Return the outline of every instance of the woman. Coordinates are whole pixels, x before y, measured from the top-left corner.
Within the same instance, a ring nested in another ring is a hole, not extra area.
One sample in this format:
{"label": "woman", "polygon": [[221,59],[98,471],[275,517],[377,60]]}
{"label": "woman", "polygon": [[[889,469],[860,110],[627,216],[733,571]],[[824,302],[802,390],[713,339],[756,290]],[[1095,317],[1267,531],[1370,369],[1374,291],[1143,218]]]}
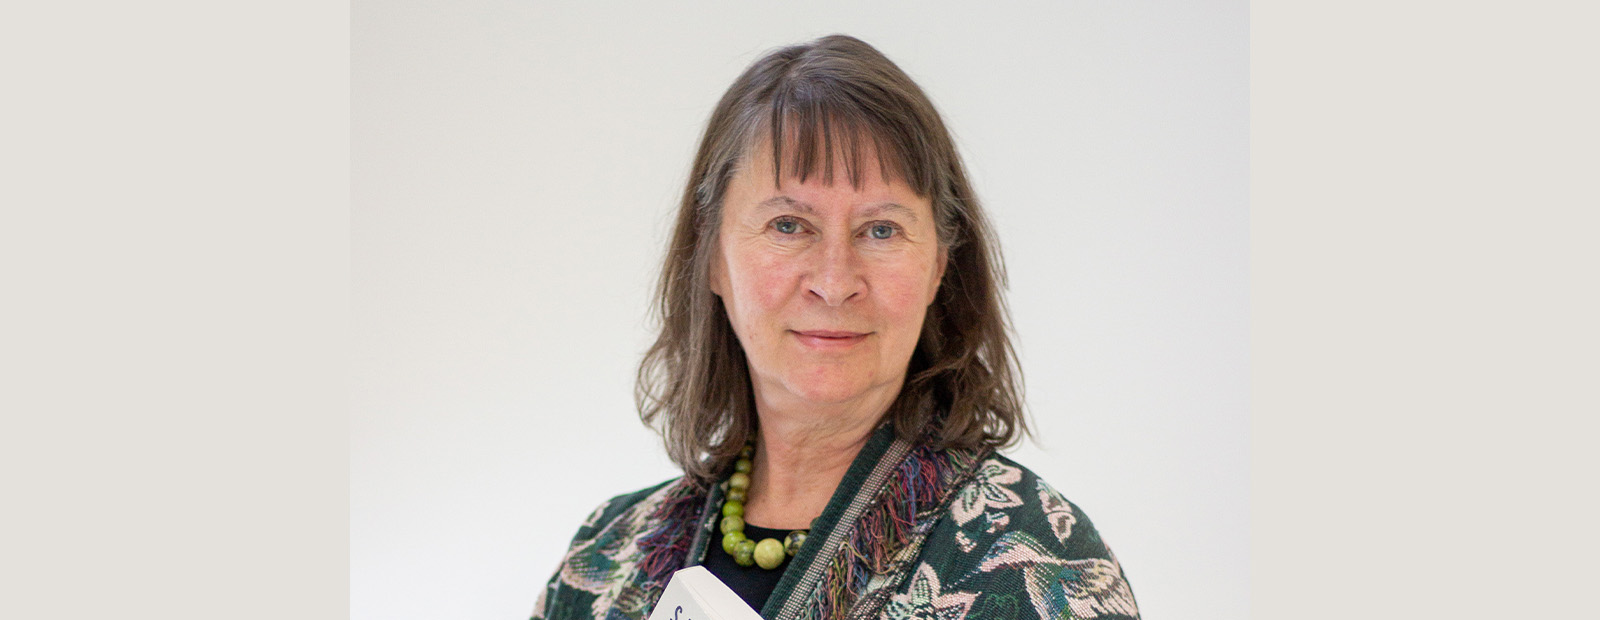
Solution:
{"label": "woman", "polygon": [[1017,365],[1007,336],[997,249],[948,132],[927,97],[900,69],[865,42],[842,35],[774,51],[756,62],[732,84],[709,119],[684,195],[658,289],[662,331],[641,365],[637,395],[643,420],[657,426],[684,477],[608,501],[587,518],[536,607],[534,618],[646,618],[675,570],[703,564],[769,620],[856,618],[1137,618],[1136,604],[1118,564],[1081,511],[1023,467],[994,452],[1026,435]]}

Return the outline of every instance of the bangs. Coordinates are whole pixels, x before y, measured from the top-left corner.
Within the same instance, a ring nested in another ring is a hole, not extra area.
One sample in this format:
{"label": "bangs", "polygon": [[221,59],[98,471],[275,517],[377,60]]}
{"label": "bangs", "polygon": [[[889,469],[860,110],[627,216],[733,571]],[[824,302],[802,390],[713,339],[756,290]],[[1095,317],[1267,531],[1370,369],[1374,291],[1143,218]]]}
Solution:
{"label": "bangs", "polygon": [[837,173],[842,173],[857,191],[863,186],[865,166],[876,165],[885,182],[902,181],[921,197],[930,197],[935,162],[929,161],[929,150],[915,146],[928,142],[915,131],[909,119],[894,119],[872,114],[867,110],[889,108],[854,96],[847,87],[814,89],[833,96],[806,97],[804,88],[782,89],[772,95],[769,115],[754,133],[755,137],[764,138],[771,149],[775,187],[785,175],[803,181],[818,175],[825,184],[834,184]]}

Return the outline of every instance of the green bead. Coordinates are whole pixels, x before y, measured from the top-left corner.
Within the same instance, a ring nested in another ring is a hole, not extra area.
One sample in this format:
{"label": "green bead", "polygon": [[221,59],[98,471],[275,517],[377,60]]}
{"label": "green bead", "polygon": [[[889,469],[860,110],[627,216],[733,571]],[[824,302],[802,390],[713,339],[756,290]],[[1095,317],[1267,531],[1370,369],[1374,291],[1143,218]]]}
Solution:
{"label": "green bead", "polygon": [[773,538],[766,538],[756,544],[753,554],[755,562],[764,569],[772,569],[782,564],[786,556],[783,544]]}
{"label": "green bead", "polygon": [[726,492],[726,500],[731,501],[744,502],[747,497],[747,491],[744,489],[728,489]]}
{"label": "green bead", "polygon": [[729,534],[737,532],[742,533],[745,525],[743,519],[739,516],[733,515],[723,517],[720,526],[720,530],[725,534]]}
{"label": "green bead", "polygon": [[734,501],[730,500],[723,503],[721,511],[724,516],[737,516],[742,517],[744,513],[743,501]]}
{"label": "green bead", "polygon": [[754,556],[754,552],[756,548],[756,543],[747,539],[738,542],[735,547],[734,556],[735,562],[741,566],[750,566],[755,563]]}
{"label": "green bead", "polygon": [[747,459],[753,457],[753,447],[748,444],[742,448],[739,454],[739,457]]}
{"label": "green bead", "polygon": [[784,546],[786,554],[791,557],[797,554],[807,538],[807,532],[803,530],[791,531],[784,541]]}
{"label": "green bead", "polygon": [[737,472],[731,475],[728,481],[730,488],[744,489],[748,489],[750,484],[750,479],[747,473]]}
{"label": "green bead", "polygon": [[741,530],[724,534],[722,541],[722,548],[730,556],[734,554],[738,543],[747,539]]}
{"label": "green bead", "polygon": [[741,473],[750,473],[752,466],[751,460],[745,458],[741,458],[735,462],[735,471]]}

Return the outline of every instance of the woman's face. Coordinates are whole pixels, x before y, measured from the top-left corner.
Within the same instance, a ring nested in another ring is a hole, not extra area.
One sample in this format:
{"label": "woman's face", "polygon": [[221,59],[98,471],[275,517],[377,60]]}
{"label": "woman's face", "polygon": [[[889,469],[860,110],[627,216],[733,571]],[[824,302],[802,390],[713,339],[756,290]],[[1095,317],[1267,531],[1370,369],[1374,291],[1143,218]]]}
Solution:
{"label": "woman's face", "polygon": [[[862,166],[865,177],[858,192],[841,172],[827,185],[815,174],[803,184],[790,177],[774,188],[770,149],[755,147],[753,159],[731,180],[725,194],[720,232],[711,267],[712,291],[719,295],[748,360],[758,406],[787,408],[821,405],[886,407],[900,389],[929,304],[934,300],[945,266],[945,253],[939,248],[931,204],[900,181],[886,182],[874,165]],[[866,148],[862,161],[876,163],[876,155]]]}

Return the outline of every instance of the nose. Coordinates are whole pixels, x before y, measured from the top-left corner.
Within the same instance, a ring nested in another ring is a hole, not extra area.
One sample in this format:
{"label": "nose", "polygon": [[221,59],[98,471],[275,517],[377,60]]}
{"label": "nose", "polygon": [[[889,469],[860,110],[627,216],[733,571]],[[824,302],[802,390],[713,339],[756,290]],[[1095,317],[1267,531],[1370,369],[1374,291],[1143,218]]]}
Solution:
{"label": "nose", "polygon": [[866,287],[859,255],[850,240],[836,238],[820,244],[817,260],[808,283],[809,292],[819,298],[829,306],[838,306],[865,293]]}

